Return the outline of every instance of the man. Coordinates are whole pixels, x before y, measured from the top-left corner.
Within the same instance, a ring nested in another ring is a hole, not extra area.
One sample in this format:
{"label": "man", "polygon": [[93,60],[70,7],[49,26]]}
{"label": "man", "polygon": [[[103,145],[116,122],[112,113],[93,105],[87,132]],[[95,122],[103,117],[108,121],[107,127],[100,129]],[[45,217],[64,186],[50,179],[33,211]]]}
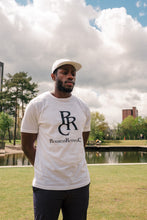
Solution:
{"label": "man", "polygon": [[[33,191],[34,209],[34,215],[36,220],[57,220],[61,208],[63,217],[64,220],[85,220],[87,215],[88,202],[89,198],[89,186],[90,180],[85,157],[85,152],[84,147],[88,139],[90,128],[90,112],[87,106],[82,101],[71,94],[75,83],[76,76],[76,72],[81,68],[81,64],[67,59],[59,59],[53,64],[51,77],[55,83],[54,91],[52,93],[46,92],[33,99],[29,104],[26,109],[21,128],[22,144],[22,149],[34,167]],[[34,144],[37,139],[37,147],[35,148]]]}

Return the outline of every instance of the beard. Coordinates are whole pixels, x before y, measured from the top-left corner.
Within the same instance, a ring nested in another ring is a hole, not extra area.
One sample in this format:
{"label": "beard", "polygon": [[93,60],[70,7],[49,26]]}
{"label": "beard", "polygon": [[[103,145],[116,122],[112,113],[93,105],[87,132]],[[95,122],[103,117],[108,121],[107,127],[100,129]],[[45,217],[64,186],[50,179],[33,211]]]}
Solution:
{"label": "beard", "polygon": [[62,81],[58,79],[56,82],[56,87],[57,87],[59,91],[67,93],[71,93],[73,89],[75,83],[74,83],[72,88],[65,88],[67,87],[63,86],[63,82]]}

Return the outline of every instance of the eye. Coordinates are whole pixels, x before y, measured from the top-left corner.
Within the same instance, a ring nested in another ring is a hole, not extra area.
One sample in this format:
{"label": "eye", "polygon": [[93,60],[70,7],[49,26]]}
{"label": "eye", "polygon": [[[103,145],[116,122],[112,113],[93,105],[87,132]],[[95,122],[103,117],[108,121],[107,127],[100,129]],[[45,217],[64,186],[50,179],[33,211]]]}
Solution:
{"label": "eye", "polygon": [[76,71],[72,71],[71,73],[73,77],[74,76],[76,75]]}
{"label": "eye", "polygon": [[73,78],[76,74],[74,71],[72,74]]}
{"label": "eye", "polygon": [[63,71],[63,74],[66,75],[68,74],[68,71]]}

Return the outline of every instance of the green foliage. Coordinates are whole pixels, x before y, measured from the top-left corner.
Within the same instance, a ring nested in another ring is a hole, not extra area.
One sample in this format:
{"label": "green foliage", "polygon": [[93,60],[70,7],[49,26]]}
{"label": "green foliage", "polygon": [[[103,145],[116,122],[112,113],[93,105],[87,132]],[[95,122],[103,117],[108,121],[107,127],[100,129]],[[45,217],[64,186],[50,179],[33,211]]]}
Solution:
{"label": "green foliage", "polygon": [[94,140],[98,139],[102,141],[104,139],[105,135],[109,128],[107,122],[106,124],[104,115],[97,112],[92,112],[91,115],[91,126],[90,139]]}
{"label": "green foliage", "polygon": [[122,138],[131,139],[135,139],[146,138],[147,136],[147,119],[144,119],[141,117],[140,116],[135,118],[132,116],[128,116],[128,117],[124,119],[124,121],[120,124],[118,124],[117,133],[117,135],[121,137]]}
{"label": "green foliage", "polygon": [[2,97],[2,109],[9,112],[11,114],[15,116],[16,112],[16,108],[21,107],[22,116],[24,114],[24,110],[25,106],[32,98],[36,96],[38,91],[37,88],[38,87],[36,83],[31,83],[32,77],[29,77],[27,73],[23,72],[18,72],[20,73],[16,73],[13,75],[12,76],[9,72],[8,76],[7,74],[8,78],[3,80],[5,81],[4,82],[3,91],[1,95]]}
{"label": "green foliage", "polygon": [[5,136],[8,130],[8,133],[10,129],[13,125],[13,118],[6,113],[2,112],[0,114],[0,137],[2,141],[5,139]]}
{"label": "green foliage", "polygon": [[24,110],[26,105],[32,98],[36,96],[38,91],[37,89],[38,85],[36,83],[32,83],[32,77],[28,76],[29,75],[25,72],[20,72],[13,75],[10,74],[10,72],[7,76],[7,79],[4,79],[3,91],[0,94],[0,111],[2,111],[6,112],[14,117],[15,124],[14,125],[14,146],[17,132],[17,128],[19,123],[18,119],[22,118],[24,114]]}

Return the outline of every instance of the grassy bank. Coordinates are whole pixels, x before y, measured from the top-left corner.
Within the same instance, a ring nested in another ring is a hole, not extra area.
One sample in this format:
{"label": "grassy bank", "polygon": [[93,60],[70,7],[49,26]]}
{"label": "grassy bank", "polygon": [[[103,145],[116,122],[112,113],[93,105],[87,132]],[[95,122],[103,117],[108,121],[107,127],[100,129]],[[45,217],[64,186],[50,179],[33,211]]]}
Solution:
{"label": "grassy bank", "polygon": [[[102,145],[117,146],[147,146],[147,140],[104,140],[104,142],[100,144],[102,144]],[[13,146],[13,142],[11,143],[10,144],[8,140],[6,140],[5,143],[6,145]],[[21,145],[21,140],[16,140],[16,145]],[[95,143],[95,141],[91,141],[94,143]]]}
{"label": "grassy bank", "polygon": [[[5,145],[10,145],[11,146],[12,145],[13,147],[13,139],[10,144],[9,140],[5,140]],[[21,140],[16,140],[16,145],[21,145]]]}
{"label": "grassy bank", "polygon": [[[88,220],[133,220],[145,220],[147,215],[147,210],[146,206],[147,202],[147,165],[132,165],[128,166],[125,165],[121,166],[88,166],[90,173],[91,178],[90,193],[90,200],[88,212]],[[33,220],[33,210],[32,193],[32,189],[31,184],[33,176],[33,167],[27,168],[0,168],[0,181],[1,185],[0,200],[0,220]],[[60,220],[62,219],[60,214]]]}
{"label": "grassy bank", "polygon": [[147,146],[147,140],[105,140],[102,144],[102,145],[117,146]]}

